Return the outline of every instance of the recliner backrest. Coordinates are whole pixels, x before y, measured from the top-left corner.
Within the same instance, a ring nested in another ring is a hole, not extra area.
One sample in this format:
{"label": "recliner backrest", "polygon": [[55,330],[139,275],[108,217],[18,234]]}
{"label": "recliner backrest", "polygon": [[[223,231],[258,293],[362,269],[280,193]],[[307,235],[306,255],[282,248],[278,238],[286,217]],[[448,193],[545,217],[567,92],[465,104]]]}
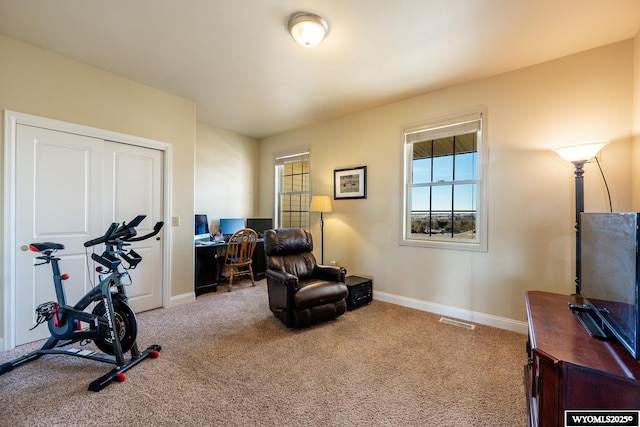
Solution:
{"label": "recliner backrest", "polygon": [[312,252],[313,248],[313,242],[311,234],[308,230],[296,228],[267,230],[264,237],[264,248],[267,259],[267,268],[273,270],[285,272],[297,276],[299,280],[305,280],[311,276],[317,263]]}

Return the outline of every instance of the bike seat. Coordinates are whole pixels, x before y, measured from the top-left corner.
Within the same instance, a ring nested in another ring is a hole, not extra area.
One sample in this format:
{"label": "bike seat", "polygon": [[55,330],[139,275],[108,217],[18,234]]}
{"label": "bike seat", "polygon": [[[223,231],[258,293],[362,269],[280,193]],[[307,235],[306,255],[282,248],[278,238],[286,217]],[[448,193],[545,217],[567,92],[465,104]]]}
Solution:
{"label": "bike seat", "polygon": [[33,243],[29,245],[29,249],[34,252],[41,252],[49,250],[58,250],[65,249],[65,246],[62,244],[50,242],[44,242],[40,243]]}

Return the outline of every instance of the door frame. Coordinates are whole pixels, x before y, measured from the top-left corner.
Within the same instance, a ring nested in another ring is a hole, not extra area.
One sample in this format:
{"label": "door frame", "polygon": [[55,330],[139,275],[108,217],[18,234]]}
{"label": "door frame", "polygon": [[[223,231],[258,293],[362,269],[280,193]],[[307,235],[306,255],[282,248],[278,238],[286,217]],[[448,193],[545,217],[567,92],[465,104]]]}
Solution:
{"label": "door frame", "polygon": [[15,347],[15,315],[16,311],[15,290],[16,264],[15,253],[18,249],[16,239],[15,225],[17,216],[16,209],[16,174],[17,124],[33,126],[63,132],[98,138],[103,140],[159,150],[163,153],[163,208],[162,219],[165,223],[162,250],[162,307],[168,307],[170,300],[171,278],[171,227],[167,227],[171,203],[171,185],[172,145],[168,143],[106,130],[9,110],[5,110],[4,121],[4,232],[2,244],[3,251],[1,284],[3,299],[2,326],[3,334],[0,338],[0,350],[8,350]]}

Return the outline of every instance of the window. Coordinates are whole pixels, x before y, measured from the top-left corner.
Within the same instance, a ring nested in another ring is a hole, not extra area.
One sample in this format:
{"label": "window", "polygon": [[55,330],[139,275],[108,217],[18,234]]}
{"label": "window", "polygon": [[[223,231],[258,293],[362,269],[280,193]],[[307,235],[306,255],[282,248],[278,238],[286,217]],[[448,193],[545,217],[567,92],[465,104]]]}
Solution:
{"label": "window", "polygon": [[276,222],[278,228],[309,228],[309,217],[310,195],[309,185],[310,181],[310,169],[309,152],[304,152],[278,157],[276,159]]}
{"label": "window", "polygon": [[413,245],[486,250],[486,212],[483,194],[483,178],[482,173],[485,162],[485,144],[483,140],[483,118],[485,114],[483,110],[410,127],[404,129],[405,168],[405,181],[402,244]]}

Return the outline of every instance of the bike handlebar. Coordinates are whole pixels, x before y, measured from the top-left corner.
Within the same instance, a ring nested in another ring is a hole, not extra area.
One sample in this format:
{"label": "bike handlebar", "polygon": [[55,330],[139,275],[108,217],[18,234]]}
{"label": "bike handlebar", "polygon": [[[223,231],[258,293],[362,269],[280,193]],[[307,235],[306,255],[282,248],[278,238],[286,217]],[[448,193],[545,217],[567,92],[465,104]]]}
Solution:
{"label": "bike handlebar", "polygon": [[134,238],[128,239],[128,241],[132,242],[141,241],[149,238],[154,236],[159,233],[162,228],[164,224],[164,222],[162,221],[158,221],[154,226],[154,231],[151,232],[146,235]]}
{"label": "bike handlebar", "polygon": [[87,247],[93,246],[101,243],[107,240],[110,235],[115,231],[118,225],[118,223],[112,223],[105,234],[101,237],[90,240],[84,243],[84,246]]}
{"label": "bike handlebar", "polygon": [[139,215],[127,224],[124,221],[121,226],[117,223],[112,223],[109,227],[104,235],[98,238],[92,239],[84,243],[85,248],[86,247],[94,246],[98,244],[116,240],[125,241],[141,241],[158,234],[165,222],[160,221],[154,225],[154,231],[144,236],[134,238],[138,232],[134,229],[145,219],[146,215]]}

